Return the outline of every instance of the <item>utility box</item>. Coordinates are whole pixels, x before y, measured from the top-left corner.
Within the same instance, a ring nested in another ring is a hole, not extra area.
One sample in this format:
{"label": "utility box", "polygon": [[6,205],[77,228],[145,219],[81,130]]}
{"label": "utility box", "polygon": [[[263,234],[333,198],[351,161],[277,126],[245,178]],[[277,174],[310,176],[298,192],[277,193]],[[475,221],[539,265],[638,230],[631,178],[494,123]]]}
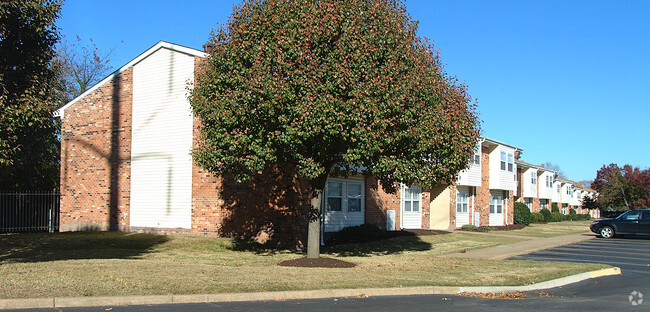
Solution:
{"label": "utility box", "polygon": [[386,215],[387,216],[386,227],[387,231],[395,231],[396,229],[396,214],[395,210],[387,210]]}

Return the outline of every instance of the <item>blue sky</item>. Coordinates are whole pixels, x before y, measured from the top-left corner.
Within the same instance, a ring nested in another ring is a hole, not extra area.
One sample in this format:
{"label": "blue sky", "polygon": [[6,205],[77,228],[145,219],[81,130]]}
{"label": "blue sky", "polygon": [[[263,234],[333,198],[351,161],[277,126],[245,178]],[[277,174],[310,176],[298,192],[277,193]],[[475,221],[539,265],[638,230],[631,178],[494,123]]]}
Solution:
{"label": "blue sky", "polygon": [[[551,162],[560,166],[570,180],[593,180],[598,169],[608,163],[629,164],[643,168],[650,167],[650,1],[595,1],[573,0],[569,1],[481,0],[416,1],[408,0],[406,6],[413,19],[419,20],[419,34],[433,40],[447,66],[445,70],[468,85],[470,94],[477,99],[483,135],[524,149],[522,160],[536,164]],[[101,50],[114,49],[109,63],[117,69],[161,40],[199,49],[208,40],[211,29],[226,22],[236,1],[220,0],[216,1],[118,0],[109,1],[67,0],[57,23],[62,34],[71,41],[78,36],[84,39],[92,38]]]}

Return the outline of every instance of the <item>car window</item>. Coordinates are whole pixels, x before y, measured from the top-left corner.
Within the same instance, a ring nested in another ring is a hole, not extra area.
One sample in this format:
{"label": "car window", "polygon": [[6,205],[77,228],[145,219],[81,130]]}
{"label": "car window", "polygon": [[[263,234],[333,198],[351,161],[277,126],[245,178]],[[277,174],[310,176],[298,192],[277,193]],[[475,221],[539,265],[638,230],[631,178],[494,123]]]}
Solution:
{"label": "car window", "polygon": [[642,215],[642,220],[646,221],[650,221],[650,211],[644,211]]}
{"label": "car window", "polygon": [[639,220],[639,216],[641,212],[639,211],[634,211],[636,212],[631,212],[624,216],[623,219],[624,220]]}

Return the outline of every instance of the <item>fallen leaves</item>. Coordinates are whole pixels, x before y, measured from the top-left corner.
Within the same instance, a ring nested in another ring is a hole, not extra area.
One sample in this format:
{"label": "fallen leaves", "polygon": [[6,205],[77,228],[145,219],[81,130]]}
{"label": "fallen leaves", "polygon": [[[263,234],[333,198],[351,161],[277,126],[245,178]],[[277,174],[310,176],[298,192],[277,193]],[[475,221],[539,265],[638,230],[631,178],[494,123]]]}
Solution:
{"label": "fallen leaves", "polygon": [[522,292],[519,291],[515,292],[508,292],[494,293],[472,292],[462,292],[457,295],[467,297],[474,297],[488,299],[516,300],[523,300],[528,298],[526,294]]}

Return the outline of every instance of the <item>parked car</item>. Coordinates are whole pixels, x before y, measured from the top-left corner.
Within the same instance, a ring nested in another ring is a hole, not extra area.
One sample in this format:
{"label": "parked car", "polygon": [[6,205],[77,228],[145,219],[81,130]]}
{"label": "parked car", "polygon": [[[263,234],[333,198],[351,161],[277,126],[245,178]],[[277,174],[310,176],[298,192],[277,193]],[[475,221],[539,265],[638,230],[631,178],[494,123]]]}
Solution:
{"label": "parked car", "polygon": [[650,209],[638,209],[636,210],[630,210],[615,218],[595,220],[590,226],[590,230],[604,238],[611,238],[618,235],[650,235]]}

